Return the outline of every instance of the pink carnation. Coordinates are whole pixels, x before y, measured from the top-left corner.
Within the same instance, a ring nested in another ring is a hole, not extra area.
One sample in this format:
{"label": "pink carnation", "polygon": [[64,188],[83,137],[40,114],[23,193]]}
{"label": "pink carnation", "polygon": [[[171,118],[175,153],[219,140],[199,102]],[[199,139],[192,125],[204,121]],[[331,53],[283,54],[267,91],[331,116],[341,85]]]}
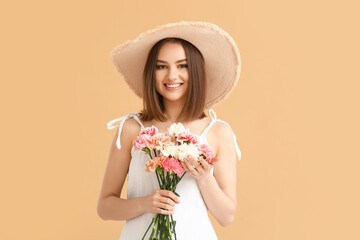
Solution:
{"label": "pink carnation", "polygon": [[198,150],[203,153],[206,157],[206,159],[210,164],[212,160],[215,156],[213,152],[209,146],[210,145],[204,144],[199,144],[198,146]]}
{"label": "pink carnation", "polygon": [[148,140],[146,136],[143,135],[139,135],[137,139],[133,141],[134,150],[136,151],[141,149],[147,146],[147,144]]}
{"label": "pink carnation", "polygon": [[153,127],[148,127],[144,129],[140,132],[140,135],[148,135],[153,136],[158,133],[158,129],[156,127],[152,126]]}
{"label": "pink carnation", "polygon": [[176,173],[179,178],[183,172],[183,168],[181,164],[178,160],[174,158],[170,158],[166,157],[162,162],[161,165],[164,169],[166,171],[172,172],[170,171],[172,171]]}
{"label": "pink carnation", "polygon": [[193,144],[195,145],[199,143],[199,138],[196,136],[187,131],[185,131],[180,133],[178,138],[176,139],[179,141],[188,141]]}
{"label": "pink carnation", "polygon": [[150,137],[147,142],[147,147],[151,149],[153,149],[160,150],[164,144],[165,144],[171,141],[171,140],[170,136],[167,135],[162,133],[158,133]]}

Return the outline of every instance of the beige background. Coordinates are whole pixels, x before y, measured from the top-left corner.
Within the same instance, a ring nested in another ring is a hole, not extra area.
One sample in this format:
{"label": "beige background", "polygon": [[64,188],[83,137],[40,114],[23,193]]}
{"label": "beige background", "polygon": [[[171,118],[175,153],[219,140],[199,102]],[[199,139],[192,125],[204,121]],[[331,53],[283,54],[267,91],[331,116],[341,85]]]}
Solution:
{"label": "beige background", "polygon": [[329,239],[360,239],[359,226],[359,121],[359,19],[357,1],[288,1],[284,0],[202,1],[187,0],[177,1],[36,1],[1,3],[1,63],[1,171],[0,175],[1,203],[1,224],[0,239],[87,239],[91,240],[118,239],[124,222],[102,220],[97,216],[96,207],[111,141],[116,131],[106,130],[106,123],[115,118],[140,110],[141,102],[129,89],[117,73],[109,58],[110,51],[117,45],[136,36],[146,30],[165,23],[183,20],[197,20],[213,22],[231,34],[239,46],[242,62],[242,72],[237,87],[229,98],[214,108],[219,118],[228,122],[237,135],[242,157],[238,165],[238,180],[237,191],[238,209],[235,222],[224,229],[211,217],[212,222],[220,239],[268,240]]}

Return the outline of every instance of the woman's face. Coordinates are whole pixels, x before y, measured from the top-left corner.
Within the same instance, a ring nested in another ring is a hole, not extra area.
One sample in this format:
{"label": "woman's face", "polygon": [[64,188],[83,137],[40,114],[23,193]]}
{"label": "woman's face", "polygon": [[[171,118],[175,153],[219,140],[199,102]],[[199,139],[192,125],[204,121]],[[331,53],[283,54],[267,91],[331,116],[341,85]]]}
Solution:
{"label": "woman's face", "polygon": [[158,55],[156,62],[155,81],[156,89],[163,98],[164,101],[176,102],[177,101],[184,103],[186,98],[188,89],[189,81],[189,74],[185,51],[182,45],[179,43],[166,42],[161,48]]}

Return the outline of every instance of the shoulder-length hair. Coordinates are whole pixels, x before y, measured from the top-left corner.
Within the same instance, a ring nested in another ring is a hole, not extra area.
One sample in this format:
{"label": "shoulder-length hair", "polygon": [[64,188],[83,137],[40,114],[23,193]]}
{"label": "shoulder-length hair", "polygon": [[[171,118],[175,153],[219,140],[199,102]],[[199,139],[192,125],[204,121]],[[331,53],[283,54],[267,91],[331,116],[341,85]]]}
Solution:
{"label": "shoulder-length hair", "polygon": [[200,51],[191,43],[181,38],[164,38],[156,43],[149,52],[143,74],[143,109],[140,114],[140,119],[144,121],[150,121],[154,119],[162,122],[166,121],[166,117],[164,115],[165,109],[162,96],[157,91],[155,85],[155,81],[156,61],[161,48],[166,42],[180,43],[184,48],[188,64],[189,78],[189,91],[184,106],[177,119],[177,121],[186,121],[200,119],[207,116],[204,113],[206,94],[206,85],[205,64],[204,59]]}

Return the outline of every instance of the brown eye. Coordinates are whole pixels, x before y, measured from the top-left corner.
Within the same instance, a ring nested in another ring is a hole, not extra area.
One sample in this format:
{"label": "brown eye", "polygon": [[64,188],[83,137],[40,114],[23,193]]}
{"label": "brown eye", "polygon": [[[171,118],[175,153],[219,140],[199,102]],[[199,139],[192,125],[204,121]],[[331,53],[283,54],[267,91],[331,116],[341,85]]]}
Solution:
{"label": "brown eye", "polygon": [[188,65],[186,64],[181,64],[180,67],[183,68],[188,68]]}
{"label": "brown eye", "polygon": [[163,69],[167,67],[164,65],[157,65],[156,68],[159,69]]}

